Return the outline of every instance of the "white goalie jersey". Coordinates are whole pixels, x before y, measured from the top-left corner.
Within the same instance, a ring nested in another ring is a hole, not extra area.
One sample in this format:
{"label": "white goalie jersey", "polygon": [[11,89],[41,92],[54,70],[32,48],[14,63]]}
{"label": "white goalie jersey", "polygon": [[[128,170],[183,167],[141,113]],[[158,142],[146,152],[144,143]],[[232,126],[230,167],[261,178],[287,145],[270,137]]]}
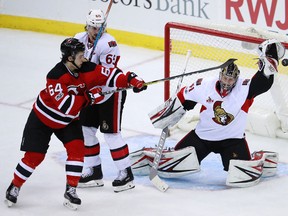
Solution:
{"label": "white goalie jersey", "polygon": [[[103,33],[101,37],[100,37],[94,50],[92,55],[91,62],[102,65],[109,68],[113,67],[117,67],[117,64],[120,58],[120,51],[117,43],[114,37],[107,33]],[[89,41],[88,33],[86,32],[80,32],[82,33],[77,33],[74,37],[76,38],[85,45],[85,51],[84,55],[88,60],[90,56],[93,49],[94,44]],[[103,92],[115,90],[117,88],[112,88],[105,86],[101,86]],[[113,94],[108,94],[98,103],[102,103],[109,99],[109,97]]]}
{"label": "white goalie jersey", "polygon": [[247,113],[249,108],[251,105],[247,99],[250,83],[251,83],[249,79],[245,80],[239,78],[233,90],[226,97],[222,98],[216,88],[216,84],[218,80],[218,76],[217,78],[200,79],[191,85],[182,90],[178,95],[178,97],[182,97],[181,101],[185,100],[197,102],[202,105],[200,112],[200,120],[196,127],[196,133],[201,139],[214,141],[232,138],[243,138],[246,124]]}

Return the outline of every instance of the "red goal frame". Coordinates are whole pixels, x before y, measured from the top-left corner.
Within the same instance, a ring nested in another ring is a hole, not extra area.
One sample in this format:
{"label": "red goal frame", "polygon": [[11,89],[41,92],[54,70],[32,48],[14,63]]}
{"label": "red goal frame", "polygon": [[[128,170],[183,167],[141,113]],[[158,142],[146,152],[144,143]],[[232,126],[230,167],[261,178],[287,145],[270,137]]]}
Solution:
{"label": "red goal frame", "polygon": [[[165,24],[164,35],[164,76],[165,78],[170,77],[170,55],[171,45],[170,30],[173,29],[187,30],[187,31],[205,34],[219,37],[232,39],[235,40],[240,40],[246,42],[254,43],[258,43],[259,44],[265,40],[266,39],[260,38],[258,38],[250,36],[242,35],[224,31],[222,30],[217,30],[204,27],[187,24],[174,22],[169,22]],[[164,84],[164,101],[168,100],[170,96],[170,83],[171,82],[167,81]],[[288,48],[288,43],[283,43],[286,49]]]}

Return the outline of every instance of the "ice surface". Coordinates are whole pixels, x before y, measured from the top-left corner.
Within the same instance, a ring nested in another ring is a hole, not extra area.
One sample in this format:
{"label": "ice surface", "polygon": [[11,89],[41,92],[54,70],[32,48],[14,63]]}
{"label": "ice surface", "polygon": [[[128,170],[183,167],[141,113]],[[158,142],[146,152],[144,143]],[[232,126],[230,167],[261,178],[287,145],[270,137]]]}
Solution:
{"label": "ice surface", "polygon": [[[17,205],[9,208],[0,202],[0,216],[36,216],[65,215],[134,216],[148,215],[211,216],[241,216],[270,215],[284,216],[288,215],[288,171],[287,167],[288,159],[288,140],[262,137],[247,133],[247,137],[251,152],[262,149],[279,152],[280,162],[277,177],[263,179],[257,186],[237,189],[225,187],[226,174],[222,169],[221,161],[218,155],[209,155],[202,163],[201,172],[178,179],[165,180],[170,186],[167,192],[163,193],[159,191],[151,184],[147,176],[135,176],[135,189],[120,193],[114,193],[111,183],[116,176],[117,172],[101,133],[99,137],[102,147],[101,155],[103,163],[104,180],[105,186],[101,188],[78,189],[78,194],[82,200],[82,204],[76,213],[62,206],[65,183],[65,174],[64,167],[65,151],[61,143],[53,136],[45,161],[37,169],[21,189]],[[0,194],[4,200],[5,192],[11,181],[16,166],[23,154],[19,149],[22,132],[32,104],[39,91],[44,87],[46,74],[60,59],[59,45],[65,37],[45,34],[5,29],[0,29],[0,50],[1,66],[0,116],[1,122],[0,131]],[[147,114],[163,101],[163,84],[156,84],[148,87],[147,91],[137,94],[129,90],[123,117],[123,136],[128,144],[131,151],[135,150],[144,146],[152,146],[157,144],[161,131],[152,127]],[[118,66],[126,71],[130,70],[135,72],[147,81],[163,78],[163,52],[159,51],[148,50],[143,48],[120,45],[122,56]],[[172,147],[176,140],[168,137],[167,145]]]}

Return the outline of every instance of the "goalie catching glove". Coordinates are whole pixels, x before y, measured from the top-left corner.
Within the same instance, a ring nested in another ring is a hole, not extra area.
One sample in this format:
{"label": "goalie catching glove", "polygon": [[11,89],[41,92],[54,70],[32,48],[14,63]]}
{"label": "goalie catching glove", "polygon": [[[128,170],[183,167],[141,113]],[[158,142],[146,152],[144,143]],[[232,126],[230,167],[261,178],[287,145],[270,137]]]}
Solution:
{"label": "goalie catching glove", "polygon": [[259,70],[264,72],[262,73],[264,73],[266,77],[268,77],[277,73],[278,71],[279,60],[285,55],[285,47],[278,41],[274,39],[270,39],[261,43],[258,48],[259,60],[258,64],[259,66]]}
{"label": "goalie catching glove", "polygon": [[127,72],[127,77],[129,85],[133,87],[133,91],[136,93],[140,92],[147,89],[147,85],[145,85],[145,81],[139,77],[133,72]]}

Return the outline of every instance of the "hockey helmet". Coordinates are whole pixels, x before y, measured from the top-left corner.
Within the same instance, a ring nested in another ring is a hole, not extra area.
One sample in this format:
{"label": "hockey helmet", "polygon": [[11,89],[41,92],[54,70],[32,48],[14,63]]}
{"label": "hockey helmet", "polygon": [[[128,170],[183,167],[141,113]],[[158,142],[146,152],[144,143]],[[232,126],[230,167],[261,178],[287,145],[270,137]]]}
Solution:
{"label": "hockey helmet", "polygon": [[105,20],[105,16],[102,10],[98,9],[94,9],[96,10],[90,10],[86,18],[86,24],[87,26],[91,26],[96,28],[100,28],[102,25],[103,24],[104,24],[103,29],[103,33],[106,27]]}
{"label": "hockey helmet", "polygon": [[240,71],[235,63],[232,63],[227,66],[221,69],[219,76],[220,88],[222,96],[226,96],[233,88],[236,84],[237,81],[240,74]]}
{"label": "hockey helmet", "polygon": [[75,38],[66,38],[61,44],[61,45],[60,49],[62,54],[62,61],[66,61],[67,60],[69,56],[75,57],[75,55],[79,52],[84,52],[85,48],[85,45],[77,39]]}

